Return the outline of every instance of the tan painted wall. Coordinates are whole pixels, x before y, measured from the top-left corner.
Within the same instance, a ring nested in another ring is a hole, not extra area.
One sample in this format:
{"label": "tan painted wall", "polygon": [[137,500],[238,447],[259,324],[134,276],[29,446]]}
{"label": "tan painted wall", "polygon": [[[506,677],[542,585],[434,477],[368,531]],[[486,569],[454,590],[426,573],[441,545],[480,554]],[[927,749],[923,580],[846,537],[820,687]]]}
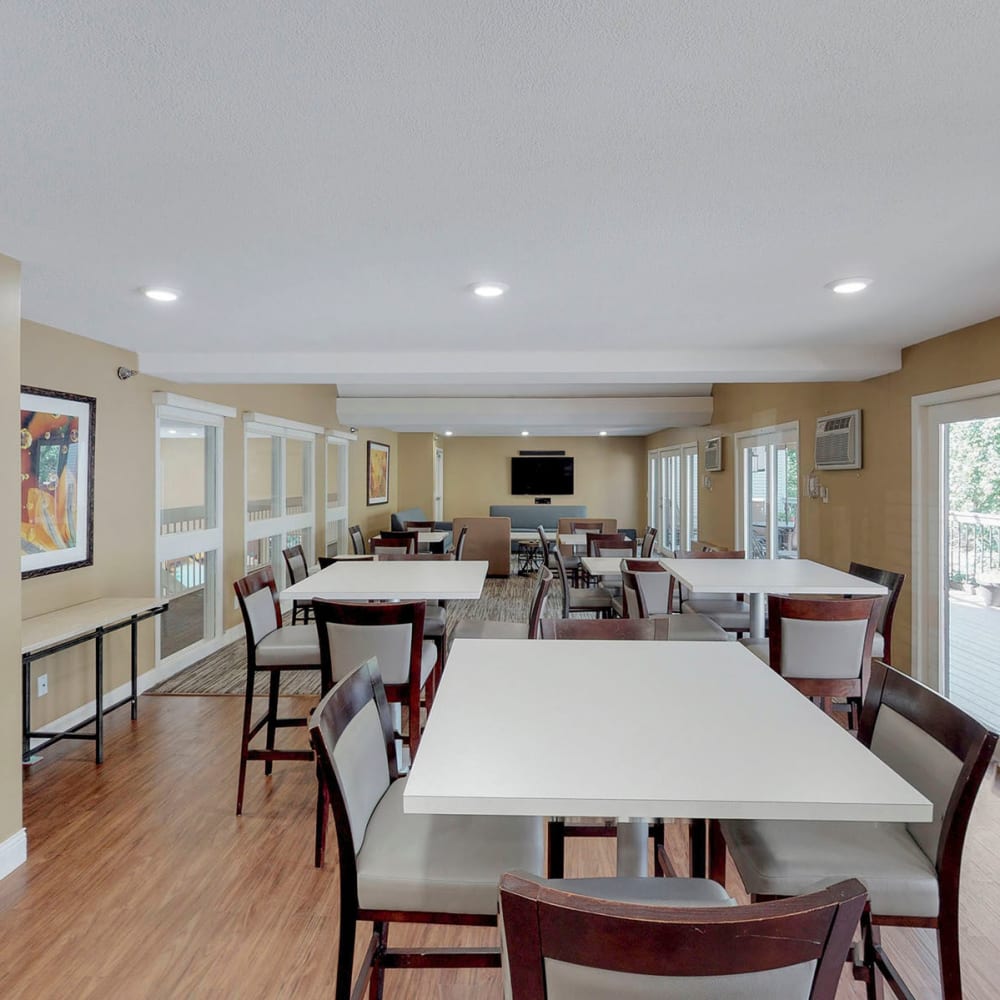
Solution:
{"label": "tan painted wall", "polygon": [[401,433],[399,437],[399,490],[398,509],[421,508],[426,514],[428,519],[433,519],[434,503],[434,452],[436,447],[443,447],[443,440],[433,433]]}
{"label": "tan painted wall", "polygon": [[[18,586],[9,586],[0,605],[0,756],[0,844],[22,829],[22,806],[20,638],[21,600]],[[7,470],[19,468],[19,439],[13,429],[19,427],[20,389],[20,265],[16,260],[0,255],[0,372],[7,372],[0,393],[0,424],[9,430],[2,437],[8,458],[2,463]],[[0,522],[12,527],[19,522],[20,482],[10,474],[5,478],[8,490],[0,495]],[[6,565],[5,576],[9,581],[18,580],[20,573],[19,532],[8,530],[3,535],[0,566]]]}
{"label": "tan painted wall", "polygon": [[[844,569],[854,560],[908,574],[896,614],[893,635],[893,664],[908,670],[911,664],[911,398],[916,395],[1000,378],[1000,322],[999,318],[905,348],[899,372],[858,383],[716,385],[714,425],[696,431],[667,431],[646,439],[649,448],[724,434],[724,471],[713,475],[712,491],[699,490],[701,537],[732,547],[735,534],[733,432],[799,420],[801,520],[800,555]],[[829,490],[829,504],[805,497],[805,480],[814,462],[815,421],[820,416],[856,408],[863,409],[863,470],[822,472],[819,479]]]}
{"label": "tan painted wall", "polygon": [[518,437],[455,437],[447,439],[444,500],[446,518],[488,515],[490,504],[532,504],[534,498],[511,495],[510,459],[523,449],[542,450],[563,450],[574,459],[574,494],[570,496],[552,496],[552,504],[585,504],[590,516],[617,518],[620,526],[641,529],[645,526],[645,439],[637,437],[541,437],[526,439]]}
{"label": "tan painted wall", "polygon": [[205,505],[205,439],[175,439],[161,437],[160,450],[162,505],[166,508],[200,506]]}
{"label": "tan painted wall", "polygon": [[[335,389],[331,386],[262,386],[179,385],[139,375],[123,383],[116,375],[117,366],[138,367],[133,353],[25,320],[21,330],[21,375],[24,383],[97,397],[94,566],[24,581],[21,588],[25,618],[102,596],[153,594],[155,582],[154,391],[163,390],[236,407],[238,418],[225,420],[223,467],[223,592],[224,628],[241,621],[232,599],[232,582],[244,574],[244,448],[242,411],[254,411],[326,427],[336,426]],[[93,699],[91,649],[83,645],[35,664],[33,676],[42,671],[49,676],[49,694],[43,699],[34,698],[33,724],[44,724]],[[109,689],[128,681],[128,634],[122,630],[107,639],[107,685]],[[367,517],[364,505],[364,441],[352,443],[352,516]],[[316,448],[315,501],[317,513],[317,552],[323,552],[325,525],[325,447]],[[142,625],[141,671],[153,666],[153,623]],[[372,436],[395,443],[395,436],[373,431]],[[386,524],[391,503],[383,508]]]}

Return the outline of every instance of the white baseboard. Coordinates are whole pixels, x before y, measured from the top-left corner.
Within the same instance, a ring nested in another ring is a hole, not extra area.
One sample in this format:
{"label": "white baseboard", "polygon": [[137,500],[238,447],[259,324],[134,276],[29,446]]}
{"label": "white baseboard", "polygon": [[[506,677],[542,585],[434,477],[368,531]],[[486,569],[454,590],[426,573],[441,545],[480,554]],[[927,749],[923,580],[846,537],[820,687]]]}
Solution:
{"label": "white baseboard", "polygon": [[22,828],[0,844],[0,880],[5,877],[26,861],[27,857],[27,842],[26,829]]}
{"label": "white baseboard", "polygon": [[[183,651],[149,671],[139,674],[137,682],[138,693],[141,694],[168,679],[194,663],[235,642],[244,640],[244,627],[242,623],[226,630],[220,638],[188,651]],[[91,700],[85,704],[61,717],[39,725],[40,728],[55,732],[65,731],[94,715],[96,708],[96,700]],[[106,706],[130,697],[131,682],[127,681],[113,690],[105,692],[103,700]],[[32,749],[45,741],[44,737],[31,740]]]}

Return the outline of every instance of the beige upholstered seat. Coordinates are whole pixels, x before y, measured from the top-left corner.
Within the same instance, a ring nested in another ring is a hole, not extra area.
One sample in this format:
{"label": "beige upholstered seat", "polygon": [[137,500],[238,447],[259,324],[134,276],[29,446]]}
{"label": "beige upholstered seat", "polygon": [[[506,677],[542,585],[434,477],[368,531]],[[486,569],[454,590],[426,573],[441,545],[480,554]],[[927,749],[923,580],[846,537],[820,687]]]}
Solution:
{"label": "beige upholstered seat", "polygon": [[505,874],[500,887],[505,997],[509,1000],[804,1000],[834,1000],[841,967],[866,902],[864,886],[852,879],[800,898],[766,906],[736,906],[717,884],[693,879],[612,879],[544,880],[514,872]]}
{"label": "beige upholstered seat", "polygon": [[[372,921],[372,939],[358,983],[359,996],[369,975],[373,978],[373,995],[380,995],[385,966],[394,964],[384,950],[389,921],[497,926],[497,887],[503,871],[521,867],[534,872],[542,871],[544,848],[542,821],[537,817],[469,817],[407,814],[403,809],[404,778],[399,777],[386,695],[375,660],[361,665],[326,696],[311,717],[310,732],[320,765],[321,780],[331,807],[318,812],[317,842],[325,841],[327,817],[332,809],[337,840],[340,885],[339,940],[335,1000],[347,1000],[352,994],[352,974],[358,921]],[[471,950],[417,950],[406,953],[408,967],[500,966],[498,949],[491,955],[479,948]],[[316,613],[322,622],[323,608]]]}
{"label": "beige upholstered seat", "polygon": [[677,615],[663,616],[668,623],[668,641],[729,641],[730,637],[723,628],[711,619],[705,616],[690,614],[692,615]]}
{"label": "beige upholstered seat", "polygon": [[256,663],[258,667],[282,666],[287,668],[296,667],[318,667],[320,662],[318,641],[315,625],[295,625],[275,629],[263,638],[256,645]]}
{"label": "beige upholstered seat", "polygon": [[[890,980],[897,974],[883,958],[878,924],[937,927],[945,1000],[962,998],[958,927],[958,899],[962,849],[969,816],[980,784],[996,747],[997,737],[950,702],[875,659],[857,737],[898,774],[922,792],[933,804],[932,823],[842,823],[729,820],[712,826],[723,835],[747,891],[756,899],[797,893],[821,879],[840,877],[845,872],[862,879],[871,895],[871,917],[863,919],[865,963],[873,977],[876,966]],[[721,878],[722,852],[712,850],[721,863],[712,873]]]}
{"label": "beige upholstered seat", "polygon": [[589,612],[599,617],[609,615],[613,609],[612,594],[602,586],[590,587],[574,587],[569,584],[561,550],[557,546],[553,553],[559,568],[559,575],[563,584],[563,618],[569,618],[572,613]]}
{"label": "beige upholstered seat", "polygon": [[496,639],[524,639],[537,637],[539,621],[543,616],[553,578],[552,572],[546,567],[541,566],[536,576],[536,583],[526,623],[499,621],[490,621],[467,618],[460,621],[452,632],[453,638]]}

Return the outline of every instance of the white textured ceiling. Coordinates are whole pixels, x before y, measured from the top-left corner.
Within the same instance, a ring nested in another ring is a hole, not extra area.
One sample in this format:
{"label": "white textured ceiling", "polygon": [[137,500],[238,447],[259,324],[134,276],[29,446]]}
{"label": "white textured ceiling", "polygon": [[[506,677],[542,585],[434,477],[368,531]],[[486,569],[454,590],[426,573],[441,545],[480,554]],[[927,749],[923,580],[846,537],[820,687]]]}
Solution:
{"label": "white textured ceiling", "polygon": [[[898,367],[900,346],[1000,313],[999,4],[948,0],[764,0],[743,4],[681,0],[604,4],[583,0],[366,4],[335,2],[7,0],[0,35],[0,251],[22,259],[25,316],[139,351],[142,369],[185,378],[423,384],[540,383],[669,383],[864,376]],[[823,285],[854,273],[875,278],[870,291],[853,298],[834,297]],[[511,285],[503,301],[475,301],[466,286],[486,277]],[[183,290],[175,307],[155,307],[135,291],[158,283]]]}

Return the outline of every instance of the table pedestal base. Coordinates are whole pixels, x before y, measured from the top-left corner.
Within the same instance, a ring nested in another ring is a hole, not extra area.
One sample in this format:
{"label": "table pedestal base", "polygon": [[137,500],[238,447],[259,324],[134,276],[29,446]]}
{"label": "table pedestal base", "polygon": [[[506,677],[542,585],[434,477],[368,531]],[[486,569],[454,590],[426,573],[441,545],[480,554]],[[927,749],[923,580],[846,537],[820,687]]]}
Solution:
{"label": "table pedestal base", "polygon": [[617,825],[617,875],[621,877],[647,877],[649,873],[648,853],[649,819],[619,819]]}

